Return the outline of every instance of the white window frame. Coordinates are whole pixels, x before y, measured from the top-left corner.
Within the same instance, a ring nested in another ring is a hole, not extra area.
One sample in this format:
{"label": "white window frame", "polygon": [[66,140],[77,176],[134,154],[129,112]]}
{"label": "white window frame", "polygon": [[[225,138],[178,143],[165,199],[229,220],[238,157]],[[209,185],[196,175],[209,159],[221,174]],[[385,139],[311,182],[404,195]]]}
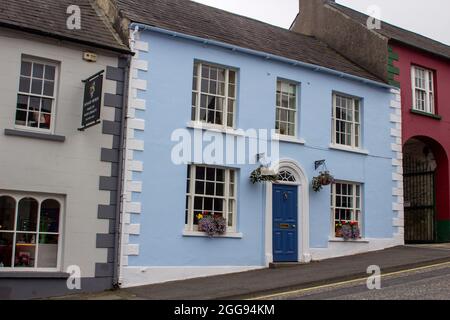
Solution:
{"label": "white window frame", "polygon": [[[292,81],[281,79],[277,79],[277,84],[276,93],[277,99],[275,108],[276,112],[275,124],[276,134],[282,137],[297,137],[298,129],[298,84]],[[294,109],[290,108],[290,98],[292,97],[290,93],[286,92],[288,96],[288,108],[282,107],[282,97],[283,93],[285,93],[282,89],[284,84],[295,87],[294,99],[295,97]],[[281,134],[280,131],[280,125],[278,130],[277,128],[277,124],[281,124],[281,122],[288,124],[293,124],[294,128],[293,130],[293,134],[287,134],[289,133]],[[289,116],[287,115],[287,121],[281,121],[281,114],[278,113],[282,111],[286,111],[289,114],[289,112],[294,112],[294,121],[292,122],[289,121]],[[277,89],[280,88],[280,90]]]}
{"label": "white window frame", "polygon": [[[337,222],[342,221],[347,221],[345,222],[353,221],[357,221],[359,227],[361,231],[361,236],[362,238],[364,216],[363,207],[364,194],[363,191],[363,185],[360,183],[345,181],[337,181],[331,185],[331,237],[335,239],[335,227]],[[336,184],[347,185],[352,185],[352,207],[336,207]],[[336,221],[336,209],[351,210],[351,219],[349,220],[341,219]],[[356,191],[359,187],[359,206],[357,206],[357,193]]]}
{"label": "white window frame", "polygon": [[[194,83],[196,76],[196,89],[192,87],[192,95],[196,97],[196,103],[191,103],[193,108],[195,108],[195,117],[193,120],[191,115],[191,121],[194,123],[201,124],[211,128],[222,129],[236,128],[237,111],[238,81],[238,73],[236,69],[231,68],[212,63],[194,61],[194,69],[197,65],[197,74],[192,77]],[[202,91],[202,66],[206,66],[225,70],[225,84],[224,95],[206,93]],[[206,114],[206,120],[200,120],[201,112],[201,98],[202,94],[209,96],[213,96],[224,99],[222,115],[222,125],[208,122],[208,114]],[[228,120],[229,100],[234,100],[234,109],[232,115],[232,126],[228,126]],[[229,96],[229,86],[234,84],[235,88],[234,97]],[[230,83],[230,71],[235,73],[235,84]]]}
{"label": "white window frame", "polygon": [[[185,226],[185,231],[203,234],[203,232],[198,232],[198,226],[194,224],[194,200],[196,196],[203,197],[224,199],[224,206],[223,210],[227,223],[227,233],[237,233],[237,171],[233,169],[217,167],[205,165],[198,165],[192,164],[188,166],[190,178],[186,177],[187,181],[189,178],[189,193],[186,191],[187,207],[187,223]],[[195,192],[196,172],[197,167],[211,168],[224,170],[225,177],[224,186],[224,196],[206,196],[202,194],[197,195]],[[230,199],[233,204],[232,213],[232,226],[229,225],[229,216],[230,210],[229,205]],[[230,195],[231,174],[234,174],[233,191],[234,196]]]}
{"label": "white window frame", "polygon": [[[435,71],[414,65],[411,68],[412,93],[413,95],[413,110],[430,114],[435,115],[436,113],[436,109],[434,77],[434,72]],[[423,92],[425,95],[424,108],[423,110],[418,106],[417,101],[417,92],[418,90]],[[421,87],[417,86],[416,78],[418,71],[423,72],[424,76],[423,80],[425,87]]]}
{"label": "white window frame", "polygon": [[[19,69],[19,81],[17,89],[17,96],[22,95],[30,97],[52,99],[52,109],[49,129],[45,129],[37,127],[31,127],[26,125],[22,125],[16,124],[16,114],[18,110],[17,106],[18,96],[16,100],[16,104],[14,116],[14,126],[16,129],[52,134],[54,134],[55,128],[57,97],[59,85],[59,63],[46,60],[42,58],[37,58],[23,55],[20,62],[20,69],[23,62],[27,62],[32,63],[32,67],[34,63],[41,64],[46,65],[55,67],[55,71],[54,86],[53,96],[48,96],[41,94],[34,94],[30,92],[20,92],[20,83],[21,73]],[[30,81],[30,89],[31,87],[31,80],[33,77],[33,67],[31,72]],[[28,111],[27,113],[27,119],[28,117]]]}
{"label": "white window frame", "polygon": [[[16,273],[25,272],[60,272],[62,268],[62,253],[64,213],[64,199],[59,196],[53,195],[45,195],[29,193],[3,192],[0,191],[0,197],[12,197],[15,201],[15,212],[14,231],[2,231],[2,233],[13,233],[13,248],[12,253],[13,265],[10,267],[4,267],[0,268],[0,272],[18,272]],[[53,200],[58,202],[60,206],[59,220],[58,233],[54,233],[44,232],[44,234],[51,234],[58,235],[57,264],[56,268],[38,268],[39,250],[39,235],[42,234],[39,230],[40,222],[41,204],[46,200]],[[33,268],[19,267],[14,267],[17,233],[23,233],[36,234],[36,242],[35,265]],[[25,198],[32,198],[38,202],[37,232],[31,232],[17,231],[17,225],[19,201]]]}
{"label": "white window frame", "polygon": [[[335,92],[333,95],[332,120],[332,145],[356,150],[362,150],[362,133],[363,129],[362,118],[362,99],[352,96],[340,93]],[[346,99],[352,101],[352,121],[337,118],[337,99],[338,95],[342,99]],[[343,122],[351,126],[351,145],[340,142],[337,141],[336,137],[337,121]],[[355,102],[358,101],[358,116],[356,116],[356,107]],[[356,128],[358,128],[358,137],[356,137]]]}

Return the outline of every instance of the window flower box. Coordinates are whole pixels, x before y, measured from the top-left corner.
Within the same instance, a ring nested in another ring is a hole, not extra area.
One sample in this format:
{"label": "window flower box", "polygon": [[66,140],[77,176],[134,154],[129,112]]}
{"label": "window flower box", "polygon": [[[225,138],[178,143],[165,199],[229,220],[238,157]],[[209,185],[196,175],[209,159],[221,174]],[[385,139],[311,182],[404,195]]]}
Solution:
{"label": "window flower box", "polygon": [[205,213],[197,215],[198,223],[198,232],[204,232],[211,238],[218,235],[223,235],[226,233],[227,225],[226,219],[221,216],[217,214],[213,215],[206,212]]}
{"label": "window flower box", "polygon": [[337,223],[335,227],[335,237],[338,238],[342,238],[345,240],[357,240],[361,238],[361,233],[358,222],[354,221],[342,222],[342,221],[338,223]]}

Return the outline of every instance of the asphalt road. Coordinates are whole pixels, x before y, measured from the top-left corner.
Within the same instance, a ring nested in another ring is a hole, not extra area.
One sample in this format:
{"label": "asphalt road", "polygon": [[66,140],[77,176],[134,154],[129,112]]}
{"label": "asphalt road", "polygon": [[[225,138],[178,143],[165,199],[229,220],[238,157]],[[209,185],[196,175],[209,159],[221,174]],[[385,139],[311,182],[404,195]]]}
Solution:
{"label": "asphalt road", "polygon": [[381,289],[377,290],[369,290],[366,283],[367,279],[327,285],[319,287],[287,292],[261,298],[267,300],[450,300],[450,263],[435,266],[400,272],[381,277]]}

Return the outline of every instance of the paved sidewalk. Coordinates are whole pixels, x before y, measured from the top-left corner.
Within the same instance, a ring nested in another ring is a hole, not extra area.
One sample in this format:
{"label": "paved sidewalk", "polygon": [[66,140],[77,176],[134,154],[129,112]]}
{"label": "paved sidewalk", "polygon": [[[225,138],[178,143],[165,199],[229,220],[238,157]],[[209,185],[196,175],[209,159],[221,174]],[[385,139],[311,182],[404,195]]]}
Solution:
{"label": "paved sidewalk", "polygon": [[435,246],[429,245],[427,246],[408,246],[400,247],[348,257],[336,258],[308,264],[274,269],[265,269],[234,274],[166,283],[118,290],[97,295],[89,295],[65,297],[69,299],[137,299],[168,300],[200,300],[223,299],[234,299],[247,298],[258,295],[278,292],[289,289],[299,289],[333,282],[349,280],[368,276],[366,272],[368,265],[379,265],[383,273],[392,272],[442,262],[450,261],[450,245]]}

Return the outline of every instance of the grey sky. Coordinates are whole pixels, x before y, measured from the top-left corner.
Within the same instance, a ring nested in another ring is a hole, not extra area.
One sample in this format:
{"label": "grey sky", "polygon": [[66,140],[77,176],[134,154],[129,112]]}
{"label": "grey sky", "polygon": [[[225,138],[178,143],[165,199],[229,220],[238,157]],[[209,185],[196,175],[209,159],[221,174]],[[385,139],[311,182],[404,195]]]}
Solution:
{"label": "grey sky", "polygon": [[[337,0],[337,2],[344,5],[365,13],[370,5],[376,5],[381,8],[382,20],[398,26],[421,34],[450,45],[450,1],[446,0]],[[289,28],[298,11],[298,0],[195,0],[198,2],[257,19],[286,28]]]}

